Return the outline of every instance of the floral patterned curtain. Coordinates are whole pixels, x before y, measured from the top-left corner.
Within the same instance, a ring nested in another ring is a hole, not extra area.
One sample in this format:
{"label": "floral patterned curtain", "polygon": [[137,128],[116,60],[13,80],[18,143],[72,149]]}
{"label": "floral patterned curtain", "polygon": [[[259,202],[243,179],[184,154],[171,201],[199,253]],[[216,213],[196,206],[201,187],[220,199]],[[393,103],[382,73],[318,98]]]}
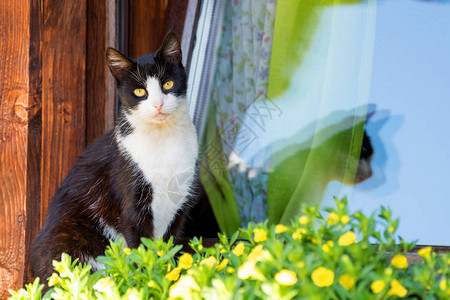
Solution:
{"label": "floral patterned curtain", "polygon": [[[250,107],[257,101],[264,102],[267,93],[276,4],[275,0],[246,1],[234,0],[231,5],[224,5],[222,27],[220,31],[220,42],[217,52],[218,58],[212,86],[210,105],[213,109],[215,118],[215,125],[207,124],[207,131],[213,128],[217,130],[212,136],[220,139],[210,140],[205,149],[209,154],[215,153],[217,155],[209,160],[211,172],[218,171],[222,174],[215,174],[224,182],[228,182],[227,187],[232,192],[227,196],[230,206],[237,205],[239,225],[244,225],[251,221],[264,221],[267,217],[267,187],[268,173],[267,166],[264,162],[264,153],[252,158],[252,162],[244,161],[239,155],[248,147],[258,147],[256,137],[251,128],[256,125],[243,122]],[[254,160],[260,160],[257,164]]]}

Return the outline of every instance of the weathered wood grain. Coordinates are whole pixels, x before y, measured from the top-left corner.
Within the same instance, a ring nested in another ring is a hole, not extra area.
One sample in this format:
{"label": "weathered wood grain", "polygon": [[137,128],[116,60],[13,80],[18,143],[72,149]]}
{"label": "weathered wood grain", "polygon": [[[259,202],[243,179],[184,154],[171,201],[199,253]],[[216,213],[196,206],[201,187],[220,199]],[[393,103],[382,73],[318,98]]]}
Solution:
{"label": "weathered wood grain", "polygon": [[43,0],[42,69],[42,92],[43,96],[42,123],[42,141],[41,224],[44,220],[50,199],[70,169],[77,155],[81,153],[85,146],[86,114],[86,91],[85,87],[86,57],[86,1],[75,1]]}
{"label": "weathered wood grain", "polygon": [[87,37],[88,41],[87,46],[86,67],[87,65],[86,80],[86,141],[88,145],[108,130],[112,128],[114,124],[116,101],[114,79],[110,74],[105,62],[105,52],[107,47],[117,47],[116,12],[116,1],[87,1]]}
{"label": "weathered wood grain", "polygon": [[0,7],[0,58],[2,62],[0,68],[0,215],[2,225],[0,227],[0,299],[5,299],[8,295],[7,288],[17,288],[22,285],[24,270],[23,263],[25,255],[26,241],[25,230],[27,218],[26,213],[28,174],[28,158],[29,144],[28,137],[30,122],[39,110],[39,97],[34,97],[30,92],[29,66],[30,62],[30,17],[29,12],[32,1],[26,0],[4,2]]}
{"label": "weathered wood grain", "polygon": [[132,0],[131,5],[130,28],[131,56],[135,58],[148,53],[153,52],[158,49],[165,34],[164,30],[164,23],[165,13],[168,2],[168,0],[156,0],[152,1],[142,0]]}

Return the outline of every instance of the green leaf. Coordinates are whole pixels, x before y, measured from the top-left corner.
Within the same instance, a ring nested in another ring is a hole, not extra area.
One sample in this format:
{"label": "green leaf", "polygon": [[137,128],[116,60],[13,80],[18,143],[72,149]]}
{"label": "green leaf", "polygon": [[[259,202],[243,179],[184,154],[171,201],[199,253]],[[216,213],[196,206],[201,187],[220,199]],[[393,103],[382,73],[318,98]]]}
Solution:
{"label": "green leaf", "polygon": [[174,257],[177,252],[181,250],[183,246],[181,245],[177,245],[166,254],[159,259],[164,260],[166,260],[171,258]]}
{"label": "green leaf", "polygon": [[239,231],[236,231],[232,236],[230,240],[230,243],[231,245],[234,244],[237,239],[239,235]]}

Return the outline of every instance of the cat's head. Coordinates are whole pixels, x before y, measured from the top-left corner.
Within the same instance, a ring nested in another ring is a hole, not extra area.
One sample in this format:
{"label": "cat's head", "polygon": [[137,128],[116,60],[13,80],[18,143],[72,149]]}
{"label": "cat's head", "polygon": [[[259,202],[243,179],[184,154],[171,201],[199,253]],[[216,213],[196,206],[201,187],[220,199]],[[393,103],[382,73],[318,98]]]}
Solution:
{"label": "cat's head", "polygon": [[122,108],[126,114],[145,122],[154,123],[163,123],[181,113],[185,113],[186,103],[186,74],[181,62],[182,56],[180,42],[177,36],[171,32],[165,38],[160,48],[154,53],[143,55],[135,60],[125,56],[118,51],[112,48],[108,48],[106,52],[106,61],[113,76],[116,80],[118,92],[122,103]]}

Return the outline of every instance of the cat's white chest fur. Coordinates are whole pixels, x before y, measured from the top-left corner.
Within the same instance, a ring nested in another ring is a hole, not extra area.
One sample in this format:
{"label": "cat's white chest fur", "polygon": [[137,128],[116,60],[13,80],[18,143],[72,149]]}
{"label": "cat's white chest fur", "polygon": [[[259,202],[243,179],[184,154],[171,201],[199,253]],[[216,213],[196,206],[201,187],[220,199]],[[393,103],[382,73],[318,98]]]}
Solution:
{"label": "cat's white chest fur", "polygon": [[132,133],[118,138],[119,144],[139,167],[143,173],[146,181],[151,184],[153,193],[153,199],[149,208],[152,212],[154,221],[154,237],[162,237],[175,217],[175,215],[185,202],[190,193],[190,189],[194,179],[195,173],[195,164],[198,152],[198,147],[195,127],[186,116],[186,119],[177,120],[169,126],[155,127],[142,126],[142,124],[137,124],[130,120],[134,128]]}

